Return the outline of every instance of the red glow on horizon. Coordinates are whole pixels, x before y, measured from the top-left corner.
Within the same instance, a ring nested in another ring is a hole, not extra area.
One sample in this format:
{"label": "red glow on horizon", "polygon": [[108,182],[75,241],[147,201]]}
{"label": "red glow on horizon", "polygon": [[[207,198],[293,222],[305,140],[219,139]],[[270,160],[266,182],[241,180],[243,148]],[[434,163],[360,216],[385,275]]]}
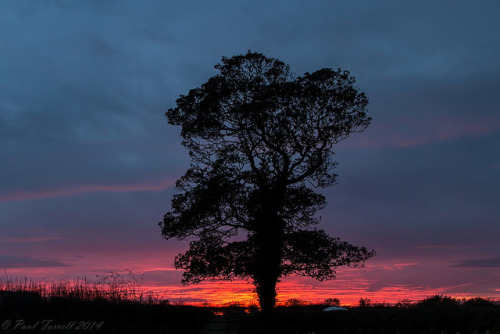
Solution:
{"label": "red glow on horizon", "polygon": [[[306,303],[319,304],[330,298],[337,298],[343,306],[358,306],[360,299],[367,299],[373,304],[385,304],[394,305],[401,301],[406,300],[417,302],[435,295],[444,295],[459,299],[467,299],[479,297],[475,294],[446,294],[440,289],[425,287],[413,289],[402,286],[386,287],[377,292],[355,291],[340,288],[334,289],[327,287],[321,289],[301,290],[292,282],[281,282],[277,288],[278,292],[277,301],[278,305],[282,305],[291,299],[297,299]],[[258,306],[258,300],[251,284],[245,281],[234,281],[232,282],[203,282],[196,286],[173,287],[169,286],[160,287],[156,286],[143,286],[144,290],[175,303],[180,303],[198,306],[210,305],[215,306],[223,306],[233,304],[244,306]],[[495,296],[478,296],[489,299],[500,300],[500,293]]]}
{"label": "red glow on horizon", "polygon": [[[500,300],[500,269],[492,268],[463,268],[450,266],[450,261],[442,263],[438,258],[434,261],[419,261],[415,258],[394,260],[389,261],[382,258],[375,258],[363,268],[338,267],[336,280],[319,282],[311,278],[296,276],[284,278],[277,286],[278,302],[283,303],[290,299],[297,299],[312,303],[320,303],[333,297],[340,300],[341,305],[350,306],[358,305],[360,298],[368,299],[373,303],[385,303],[394,304],[403,300],[418,301],[434,295],[443,295],[461,299],[477,297]],[[174,269],[163,256],[158,257],[158,248],[147,252],[130,253],[125,250],[107,254],[101,253],[75,258],[70,255],[66,258],[47,255],[47,259],[56,259],[67,266],[51,267],[20,267],[4,258],[6,268],[0,272],[0,285],[3,277],[10,277],[15,280],[42,281],[49,283],[55,283],[83,278],[93,282],[109,283],[113,273],[117,273],[125,283],[130,282],[136,284],[134,288],[146,294],[151,293],[160,299],[167,299],[172,303],[182,303],[196,305],[210,304],[214,306],[235,303],[246,305],[257,305],[258,301],[252,283],[244,280],[224,281],[204,281],[199,284],[182,286],[181,281],[183,271]],[[33,264],[47,263],[37,257]]]}
{"label": "red glow on horizon", "polygon": [[[400,285],[385,286],[375,291],[369,291],[370,281],[359,276],[347,273],[346,277],[326,283],[322,283],[296,276],[283,279],[277,286],[277,295],[278,304],[283,304],[290,299],[297,299],[308,303],[319,304],[330,298],[338,298],[342,306],[357,306],[361,298],[370,300],[371,304],[395,304],[403,300],[417,302],[433,295],[444,295],[459,299],[479,297],[500,300],[500,289],[495,289],[496,294],[483,296],[473,293],[446,293],[446,290],[454,287],[440,288],[435,288],[427,286],[415,287]],[[140,277],[134,281],[128,280],[127,273],[123,273],[125,287],[129,284],[136,294],[150,295],[159,300],[167,300],[172,303],[178,303],[199,306],[223,306],[235,303],[244,306],[258,306],[258,300],[251,283],[243,280],[206,282],[195,285],[182,286],[181,284],[164,285],[151,283],[146,281],[142,282]],[[48,272],[42,268],[30,268],[30,277],[23,276],[22,273],[26,273],[26,268],[9,268],[9,275],[0,275],[0,288],[8,280],[47,284],[48,287],[61,282],[69,284],[83,279],[89,282],[95,282],[106,288],[111,281],[109,275],[98,275],[93,279],[80,278],[76,279],[60,278],[51,279],[44,275]],[[179,272],[172,268],[160,268],[164,271]]]}

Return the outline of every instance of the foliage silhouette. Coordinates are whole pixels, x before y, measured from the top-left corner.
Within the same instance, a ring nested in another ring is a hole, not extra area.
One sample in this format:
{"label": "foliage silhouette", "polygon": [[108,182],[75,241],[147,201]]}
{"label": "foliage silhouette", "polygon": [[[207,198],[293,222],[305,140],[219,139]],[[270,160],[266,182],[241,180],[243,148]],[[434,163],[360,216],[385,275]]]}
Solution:
{"label": "foliage silhouette", "polygon": [[328,298],[323,301],[322,305],[329,306],[340,306],[340,300],[337,298]]}
{"label": "foliage silhouette", "polygon": [[290,72],[289,66],[278,60],[250,51],[246,54],[222,59],[222,63],[214,67],[220,72],[200,87],[191,90],[177,99],[177,106],[166,111],[169,124],[181,126],[182,143],[188,150],[192,161],[191,166],[175,185],[181,192],[172,198],[172,211],[167,213],[159,224],[165,239],[193,237],[188,251],[175,257],[175,267],[184,269],[183,283],[196,283],[206,279],[221,279],[230,280],[238,277],[253,280],[262,311],[272,310],[276,302],[276,284],[283,277],[293,274],[309,276],[319,280],[335,278],[335,267],[347,265],[361,265],[375,253],[328,236],[324,231],[314,227],[318,222],[315,213],[326,205],[324,196],[315,192],[312,188],[324,188],[335,184],[333,146],[353,133],[363,131],[372,119],[366,116],[367,97],[354,86],[355,80],[347,71],[323,69],[297,77]]}
{"label": "foliage silhouette", "polygon": [[455,306],[459,304],[459,300],[456,299],[452,297],[440,295],[434,295],[423,300],[418,303],[418,306],[426,307],[445,306]]}

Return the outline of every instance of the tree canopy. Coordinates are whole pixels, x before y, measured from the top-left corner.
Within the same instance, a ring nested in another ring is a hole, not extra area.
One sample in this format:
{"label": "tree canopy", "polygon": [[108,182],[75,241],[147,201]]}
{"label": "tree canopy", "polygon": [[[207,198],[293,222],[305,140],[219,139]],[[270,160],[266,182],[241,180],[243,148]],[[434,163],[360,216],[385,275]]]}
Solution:
{"label": "tree canopy", "polygon": [[314,190],[334,185],[337,175],[333,172],[337,163],[333,160],[334,146],[354,132],[362,132],[372,120],[366,115],[367,97],[354,86],[356,80],[346,71],[326,68],[299,76],[294,75],[283,61],[250,52],[222,60],[216,67],[219,73],[202,85],[177,99],[175,108],[168,109],[166,115],[170,124],[181,126],[182,143],[189,151],[191,166],[175,185],[179,191],[172,199],[172,209],[159,224],[164,238],[192,238],[189,250],[175,258],[175,267],[185,269],[183,283],[196,283],[206,279],[227,279],[242,278],[253,280],[262,310],[273,310],[276,299],[276,283],[283,277],[294,274],[309,276],[319,280],[335,278],[336,267],[362,264],[375,253],[331,237],[317,227],[319,220],[315,213],[326,206],[325,197]]}

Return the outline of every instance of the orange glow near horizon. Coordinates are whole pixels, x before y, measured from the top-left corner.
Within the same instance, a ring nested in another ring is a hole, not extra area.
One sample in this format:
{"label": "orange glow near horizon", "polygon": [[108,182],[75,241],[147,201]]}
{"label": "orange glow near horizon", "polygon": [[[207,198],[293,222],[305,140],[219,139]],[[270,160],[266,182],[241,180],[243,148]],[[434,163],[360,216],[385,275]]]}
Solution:
{"label": "orange glow near horizon", "polygon": [[[237,304],[243,306],[258,306],[258,300],[251,284],[245,281],[234,281],[230,282],[203,282],[195,286],[140,286],[137,292],[154,295],[160,300],[167,300],[172,303],[199,306],[224,306],[232,304]],[[309,303],[320,303],[330,298],[338,298],[342,306],[358,306],[360,298],[367,299],[374,304],[395,304],[404,299],[414,303],[434,295],[445,295],[438,289],[425,288],[412,290],[401,286],[388,287],[376,292],[366,292],[343,289],[320,288],[311,290],[298,290],[296,284],[288,282],[278,283],[278,292],[277,301],[278,305],[283,304],[290,299],[297,299]],[[445,294],[448,296],[459,299],[467,299],[477,297],[477,295],[455,294]]]}
{"label": "orange glow near horizon", "polygon": [[[434,264],[420,264],[413,262],[400,262],[393,264],[373,261],[368,268],[342,268],[337,274],[337,280],[319,282],[311,278],[295,276],[285,278],[277,284],[278,303],[283,303],[290,299],[297,299],[312,303],[320,303],[330,298],[338,298],[342,306],[357,306],[361,298],[368,299],[373,303],[383,303],[394,304],[403,300],[415,302],[434,295],[444,295],[460,299],[478,297],[500,300],[500,288],[497,284],[498,273],[492,276],[493,283],[488,285],[488,290],[476,283],[478,276],[477,272],[471,271],[468,277],[458,277],[453,268]],[[152,295],[161,300],[168,300],[172,303],[181,303],[200,306],[205,305],[219,306],[234,303],[245,305],[257,305],[258,301],[252,283],[243,280],[227,281],[206,281],[199,284],[183,286],[180,282],[182,271],[158,265],[155,260],[151,259],[118,274],[125,285],[129,284],[138,292]],[[90,282],[100,283],[104,287],[112,281],[111,272],[79,268],[77,273],[75,267],[53,267],[51,268],[10,268],[0,275],[0,290],[5,280],[22,281],[44,282],[48,284],[86,279]],[[96,263],[87,263],[86,268],[96,268]],[[101,268],[110,267],[102,264]]]}
{"label": "orange glow near horizon", "polygon": [[[295,277],[284,280],[278,284],[277,289],[278,294],[277,298],[278,304],[283,304],[290,299],[297,299],[309,303],[320,303],[330,298],[338,298],[342,306],[357,306],[361,298],[370,300],[373,304],[381,303],[394,304],[403,300],[415,302],[434,295],[445,295],[459,299],[479,297],[473,294],[444,294],[441,289],[425,288],[410,289],[403,286],[395,286],[385,287],[378,291],[369,292],[362,288],[364,282],[357,282],[358,287],[353,289],[343,288],[340,284],[336,287],[329,285],[318,284],[311,288],[307,288]],[[141,284],[134,288],[138,294],[142,293],[146,296],[150,294],[160,300],[168,300],[172,303],[200,306],[223,306],[235,303],[244,306],[258,306],[258,300],[251,283],[242,280],[232,281],[203,282],[196,285],[188,285],[164,286]],[[58,281],[43,280],[50,290],[51,284]],[[78,281],[76,280],[61,281],[70,284]],[[493,298],[490,296],[483,296],[483,298]],[[492,299],[499,300],[498,296]],[[34,278],[32,282],[38,282]],[[0,284],[0,291],[3,285]]]}
{"label": "orange glow near horizon", "polygon": [[[277,304],[283,304],[290,299],[297,299],[309,303],[320,303],[330,298],[338,298],[342,306],[357,306],[361,298],[370,300],[372,304],[395,304],[403,300],[408,300],[413,303],[435,295],[444,295],[459,299],[479,297],[500,300],[499,296],[479,296],[475,294],[465,294],[443,293],[442,289],[428,288],[421,287],[413,290],[403,286],[386,287],[376,292],[354,291],[347,289],[327,287],[318,287],[308,290],[302,289],[297,283],[285,281],[277,284]],[[179,302],[199,306],[205,305],[220,306],[236,303],[245,306],[258,305],[258,300],[251,284],[245,281],[234,281],[230,282],[203,282],[194,286],[184,286],[176,287],[168,286],[160,287],[156,286],[144,287],[144,291],[150,291],[174,303]]]}

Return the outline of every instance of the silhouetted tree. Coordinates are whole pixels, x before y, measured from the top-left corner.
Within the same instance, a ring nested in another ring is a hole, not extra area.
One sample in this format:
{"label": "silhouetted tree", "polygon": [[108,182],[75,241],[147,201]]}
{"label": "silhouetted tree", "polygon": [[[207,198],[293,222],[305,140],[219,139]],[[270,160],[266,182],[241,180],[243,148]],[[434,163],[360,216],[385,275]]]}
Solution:
{"label": "silhouetted tree", "polygon": [[313,191],[314,187],[323,188],[334,184],[336,176],[333,171],[337,163],[333,160],[333,146],[354,132],[363,131],[372,120],[366,115],[367,98],[354,87],[355,80],[347,71],[323,69],[296,78],[290,71],[289,66],[278,60],[250,51],[246,54],[222,59],[222,63],[214,66],[219,72],[199,88],[191,90],[177,99],[177,107],[169,109],[166,113],[169,124],[182,126],[183,145],[188,148],[192,163],[183,177],[175,185],[182,192],[172,198],[172,211],[167,213],[160,224],[164,239],[193,237],[189,250],[175,258],[175,267],[184,269],[183,283],[196,283],[206,279],[221,279],[230,280],[237,277],[253,280],[262,311],[273,310],[276,300],[276,285],[280,278],[293,274],[308,276],[321,280],[335,278],[335,267],[347,265],[360,265],[375,253],[328,236],[325,232],[313,227],[319,222],[314,213],[325,206],[325,197]]}
{"label": "silhouetted tree", "polygon": [[322,304],[324,305],[331,306],[340,306],[340,299],[336,298],[327,298],[329,299],[325,299]]}
{"label": "silhouetted tree", "polygon": [[360,298],[359,303],[359,307],[369,307],[373,304],[371,304],[371,300],[368,298]]}

